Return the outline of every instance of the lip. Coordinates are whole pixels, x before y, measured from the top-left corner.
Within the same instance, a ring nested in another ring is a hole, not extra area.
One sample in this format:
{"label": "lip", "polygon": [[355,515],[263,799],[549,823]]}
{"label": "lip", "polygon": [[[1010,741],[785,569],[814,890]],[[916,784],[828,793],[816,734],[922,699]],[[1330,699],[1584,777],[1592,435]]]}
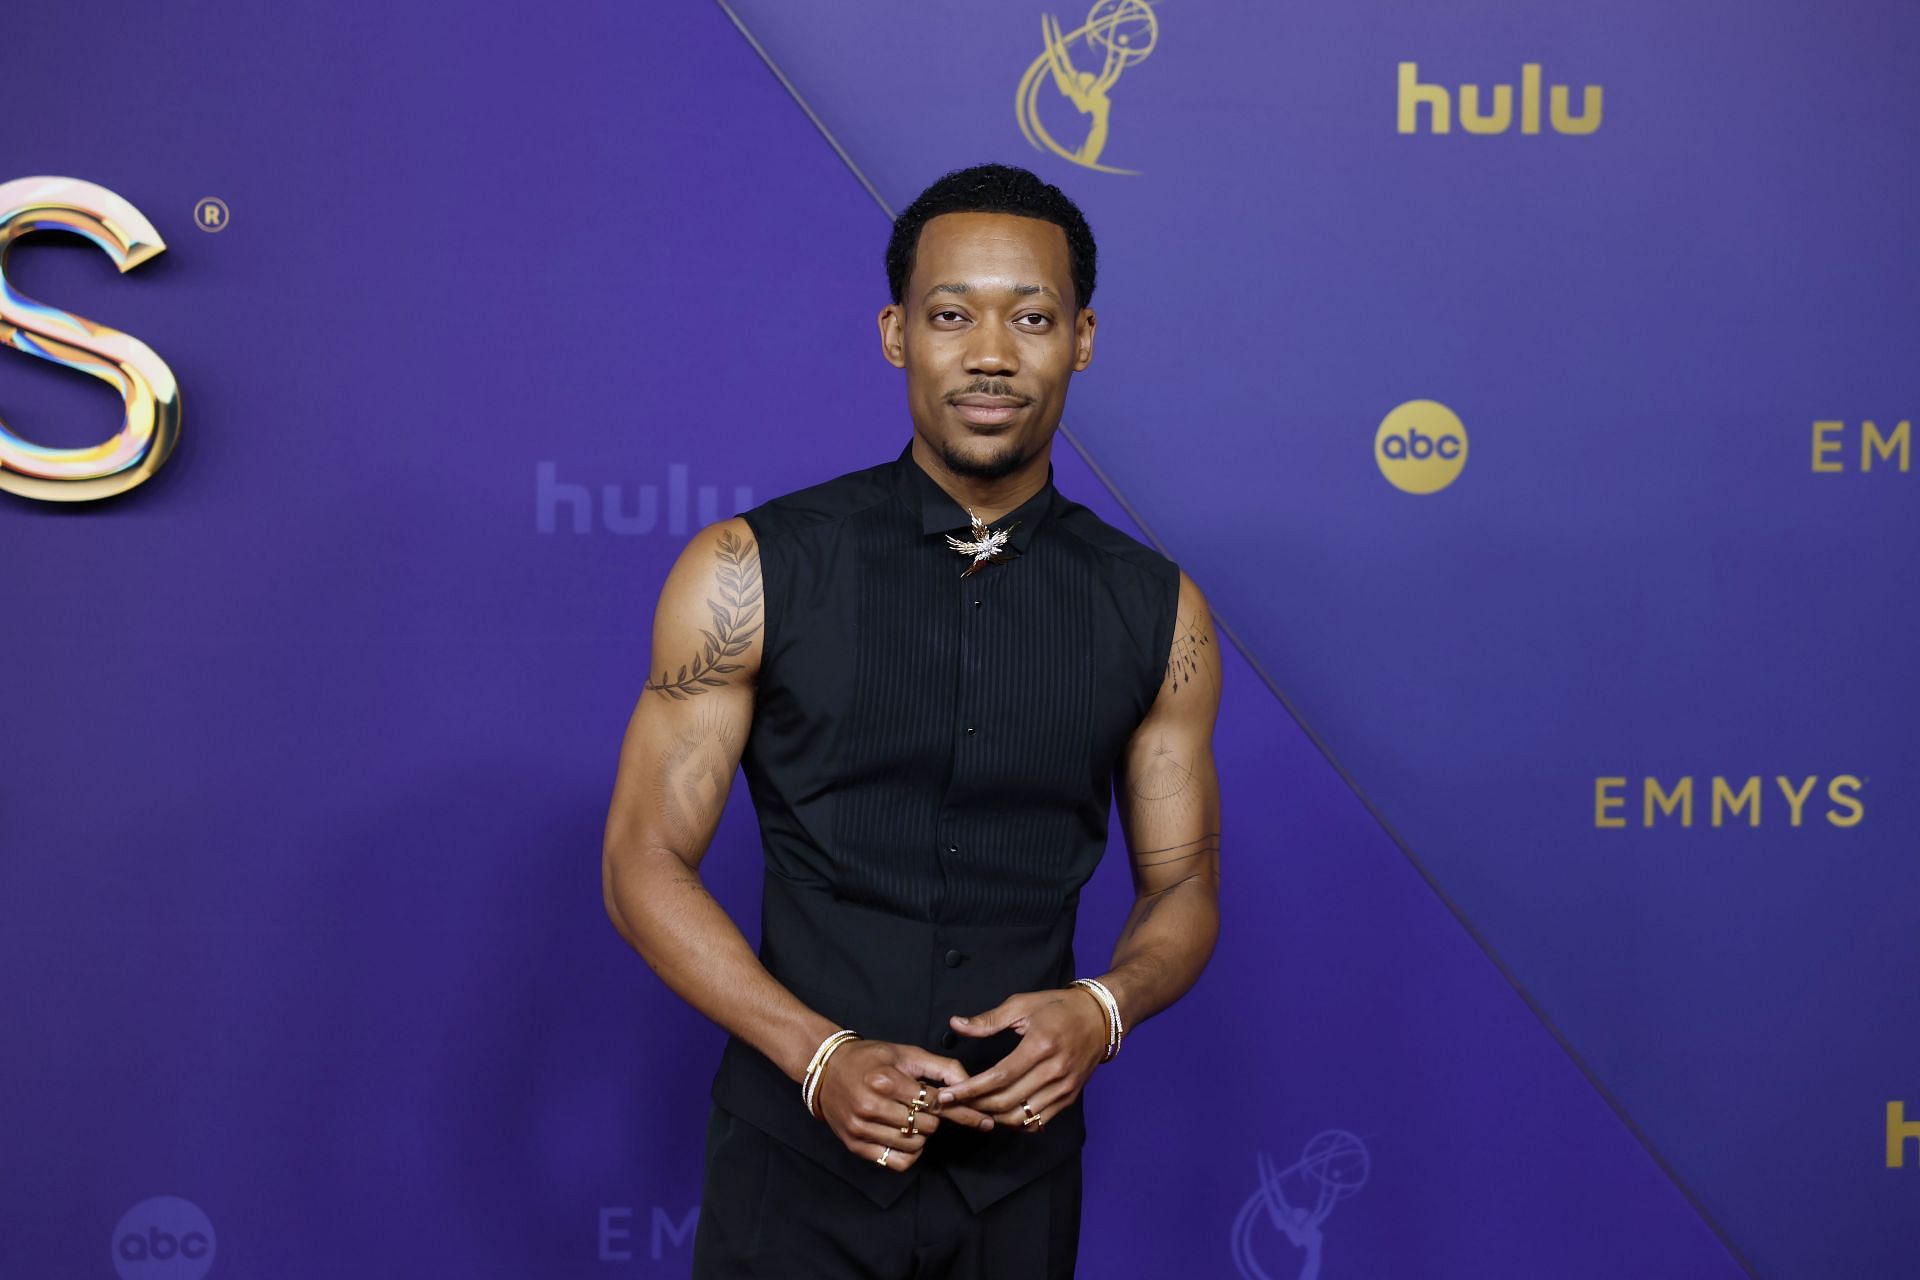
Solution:
{"label": "lip", "polygon": [[976,395],[957,396],[950,402],[962,418],[977,425],[997,425],[1008,421],[1028,402],[1018,397]]}

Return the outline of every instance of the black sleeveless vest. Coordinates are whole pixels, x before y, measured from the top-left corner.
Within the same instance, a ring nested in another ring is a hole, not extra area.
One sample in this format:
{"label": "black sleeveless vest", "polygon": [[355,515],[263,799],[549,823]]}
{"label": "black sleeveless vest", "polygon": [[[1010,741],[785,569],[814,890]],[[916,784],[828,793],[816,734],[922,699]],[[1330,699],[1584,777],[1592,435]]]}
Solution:
{"label": "black sleeveless vest", "polygon": [[[962,577],[969,558],[947,547],[943,534],[968,535],[968,516],[912,458],[910,443],[893,462],[855,471],[740,512],[759,541],[764,608],[762,665],[743,765],[763,841],[764,881],[760,957],[770,972],[816,1012],[867,1037],[920,1045],[982,1071],[1020,1043],[1012,1030],[984,1040],[953,1034],[948,1015],[981,1013],[1014,992],[1062,987],[1079,975],[1072,946],[1079,893],[1106,849],[1114,770],[1122,749],[1159,692],[1175,624],[1178,566],[1056,491],[1050,466],[1046,486],[992,527],[1013,526],[1011,558]],[[797,1084],[746,1042],[729,1036],[711,1092],[716,1103],[812,1158],[885,1206],[930,1162],[943,1163],[975,1212],[1076,1152],[1086,1138],[1078,1100],[1036,1133],[943,1126],[907,1173],[889,1172],[848,1152],[827,1124],[806,1113]]]}

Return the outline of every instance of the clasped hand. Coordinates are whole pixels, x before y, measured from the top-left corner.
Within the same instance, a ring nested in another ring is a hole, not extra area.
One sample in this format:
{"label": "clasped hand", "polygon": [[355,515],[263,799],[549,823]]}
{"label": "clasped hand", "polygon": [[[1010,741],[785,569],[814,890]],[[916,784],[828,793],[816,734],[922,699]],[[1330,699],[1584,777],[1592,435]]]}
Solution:
{"label": "clasped hand", "polygon": [[[821,1084],[817,1103],[823,1117],[850,1152],[876,1163],[885,1149],[892,1149],[885,1166],[899,1172],[911,1167],[940,1123],[958,1123],[988,1131],[997,1124],[1034,1132],[1076,1100],[1106,1050],[1108,1031],[1104,1014],[1091,995],[1072,987],[1014,994],[983,1014],[953,1017],[951,1025],[957,1033],[981,1039],[1011,1028],[1022,1037],[1019,1045],[996,1064],[970,1077],[959,1062],[912,1045],[876,1040],[850,1041],[833,1056]],[[918,1111],[913,1105],[924,1083],[928,1092]]]}

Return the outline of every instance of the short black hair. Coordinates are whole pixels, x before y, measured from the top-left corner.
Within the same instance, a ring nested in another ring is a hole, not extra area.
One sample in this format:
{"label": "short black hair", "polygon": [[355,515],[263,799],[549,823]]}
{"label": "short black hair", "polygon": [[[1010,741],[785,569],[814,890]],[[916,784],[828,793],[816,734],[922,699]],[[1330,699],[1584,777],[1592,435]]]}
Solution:
{"label": "short black hair", "polygon": [[901,304],[924,223],[941,214],[963,212],[1004,213],[1041,219],[1059,225],[1067,237],[1076,313],[1089,304],[1095,287],[1096,247],[1092,232],[1079,208],[1061,191],[1024,168],[988,162],[948,172],[927,187],[895,218],[885,257],[891,300]]}

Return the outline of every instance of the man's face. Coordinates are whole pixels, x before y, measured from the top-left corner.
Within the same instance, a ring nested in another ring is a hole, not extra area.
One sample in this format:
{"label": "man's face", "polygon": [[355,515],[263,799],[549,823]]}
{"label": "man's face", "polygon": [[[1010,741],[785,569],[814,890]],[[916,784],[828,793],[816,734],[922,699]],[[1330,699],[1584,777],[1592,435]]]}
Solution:
{"label": "man's face", "polygon": [[1009,474],[1046,447],[1061,418],[1070,376],[1090,363],[1095,317],[1089,308],[1077,313],[1065,230],[1050,222],[1017,215],[969,212],[939,215],[923,225],[902,303],[882,309],[879,320],[885,358],[906,371],[909,408],[916,430],[954,472],[990,480]]}

